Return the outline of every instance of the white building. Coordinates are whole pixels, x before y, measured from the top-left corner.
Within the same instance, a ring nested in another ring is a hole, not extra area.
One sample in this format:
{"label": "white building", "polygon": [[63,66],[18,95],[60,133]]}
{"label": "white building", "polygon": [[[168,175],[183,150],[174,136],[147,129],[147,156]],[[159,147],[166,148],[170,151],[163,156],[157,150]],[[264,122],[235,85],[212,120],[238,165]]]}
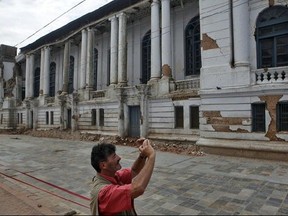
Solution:
{"label": "white building", "polygon": [[[277,154],[278,159],[287,157],[288,145],[288,17],[287,0],[157,0],[114,0],[106,5],[40,38],[33,43],[21,48],[21,52],[16,58],[15,74],[11,72],[11,67],[2,69],[0,95],[0,128],[12,128],[27,127],[39,130],[53,128],[78,130],[101,134],[125,136],[143,136],[151,138],[192,141],[208,151],[219,151],[240,155],[244,152],[248,155],[253,156],[261,154],[268,158]],[[16,80],[12,95],[4,86],[11,77]],[[23,96],[18,92],[23,88]]]}

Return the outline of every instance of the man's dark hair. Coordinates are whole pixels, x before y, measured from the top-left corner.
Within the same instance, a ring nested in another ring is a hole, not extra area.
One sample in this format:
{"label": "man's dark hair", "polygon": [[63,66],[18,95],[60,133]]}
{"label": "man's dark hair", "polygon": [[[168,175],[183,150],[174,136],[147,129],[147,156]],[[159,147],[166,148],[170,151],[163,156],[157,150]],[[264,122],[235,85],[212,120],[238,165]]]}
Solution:
{"label": "man's dark hair", "polygon": [[108,143],[102,143],[100,144],[94,145],[92,149],[91,156],[91,164],[95,170],[99,173],[101,172],[100,166],[100,162],[106,161],[107,159],[107,157],[116,152],[116,148],[115,145]]}

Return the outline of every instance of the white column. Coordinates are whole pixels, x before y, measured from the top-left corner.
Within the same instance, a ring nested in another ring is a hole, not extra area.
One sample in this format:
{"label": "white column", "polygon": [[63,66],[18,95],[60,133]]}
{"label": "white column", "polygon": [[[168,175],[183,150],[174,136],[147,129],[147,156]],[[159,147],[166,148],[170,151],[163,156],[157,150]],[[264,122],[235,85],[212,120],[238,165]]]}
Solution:
{"label": "white column", "polygon": [[41,48],[41,54],[40,69],[40,92],[39,90],[40,95],[43,95],[44,83],[44,66],[45,52],[44,48]]}
{"label": "white column", "polygon": [[122,13],[118,15],[119,19],[119,32],[118,51],[118,84],[120,84],[122,86],[126,86],[127,84],[127,28],[126,30],[127,24],[127,18],[125,13]]}
{"label": "white column", "polygon": [[86,64],[87,48],[87,33],[86,29],[83,29],[82,31],[81,48],[81,61],[80,66],[81,70],[80,75],[80,89],[84,89],[86,85]]}
{"label": "white column", "polygon": [[30,62],[29,71],[29,82],[28,80],[29,84],[28,84],[29,86],[29,97],[33,97],[34,95],[34,71],[35,73],[34,68],[35,58],[34,54],[32,54],[30,55],[30,59],[29,64]]}
{"label": "white column", "polygon": [[63,67],[63,87],[62,89],[63,93],[68,93],[69,70],[70,56],[70,41],[67,41],[65,44],[64,50]]}
{"label": "white column", "polygon": [[93,37],[94,31],[92,29],[88,29],[88,35],[87,52],[87,56],[86,73],[86,88],[92,90],[93,88]]}
{"label": "white column", "polygon": [[110,50],[110,85],[113,84],[117,84],[118,82],[118,20],[116,16],[114,16],[109,19],[111,22],[111,31]]}
{"label": "white column", "polygon": [[4,66],[2,62],[0,62],[0,103],[3,102],[4,96],[4,85],[3,87],[4,83],[3,76],[4,71],[2,70],[4,70]]}
{"label": "white column", "polygon": [[29,92],[29,76],[30,72],[29,74],[30,68],[30,55],[26,55],[26,62],[25,77],[25,98],[26,98],[30,97]]}
{"label": "white column", "polygon": [[[236,67],[243,66],[248,66],[249,64],[249,30],[250,30],[249,25],[249,9],[248,0],[241,0],[236,3],[235,2],[233,9],[233,13],[234,27],[233,32],[234,30],[234,39],[235,45],[234,43],[235,51],[235,65]],[[238,27],[241,26],[241,28]]]}
{"label": "white column", "polygon": [[49,85],[50,79],[49,81],[50,76],[49,78],[50,70],[50,47],[45,47],[45,51],[43,52],[45,52],[44,65],[44,79],[43,94],[45,95],[49,95]]}
{"label": "white column", "polygon": [[164,71],[163,69],[167,67],[171,68],[171,26],[170,7],[170,0],[162,0],[161,2],[162,12],[161,10],[162,29],[161,33],[162,37],[162,71],[164,77],[167,76],[167,71]]}
{"label": "white column", "polygon": [[160,10],[159,0],[153,0],[153,1],[151,5],[151,80],[155,79],[159,79],[161,75],[160,73],[161,69],[161,64],[160,45]]}

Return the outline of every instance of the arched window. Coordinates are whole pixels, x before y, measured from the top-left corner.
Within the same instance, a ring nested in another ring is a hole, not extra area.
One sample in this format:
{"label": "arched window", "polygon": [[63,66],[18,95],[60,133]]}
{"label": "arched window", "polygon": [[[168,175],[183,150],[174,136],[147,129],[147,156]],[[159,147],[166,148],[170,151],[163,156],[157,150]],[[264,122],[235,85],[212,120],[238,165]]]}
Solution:
{"label": "arched window", "polygon": [[93,52],[94,56],[94,60],[93,75],[93,80],[94,78],[93,83],[93,89],[96,90],[97,90],[97,80],[98,64],[98,51],[95,47],[94,49],[94,54]]}
{"label": "arched window", "polygon": [[74,73],[74,64],[75,60],[73,56],[70,56],[69,72],[68,77],[68,94],[69,94],[73,93],[74,87],[73,89]]}
{"label": "arched window", "polygon": [[151,76],[151,31],[148,31],[145,35],[142,41],[142,69],[141,82],[142,84],[146,84],[149,80]]}
{"label": "arched window", "polygon": [[200,27],[199,16],[196,16],[189,22],[185,29],[185,74],[186,76],[195,75],[200,75],[200,70],[202,65],[201,60],[200,31]]}
{"label": "arched window", "polygon": [[40,69],[38,66],[35,70],[34,75],[34,90],[33,88],[34,92],[33,90],[34,94],[34,97],[38,97],[39,96],[40,80]]}
{"label": "arched window", "polygon": [[49,79],[49,95],[50,97],[54,97],[55,95],[55,80],[56,68],[56,64],[57,63],[53,62],[51,63],[50,64]]}
{"label": "arched window", "polygon": [[259,15],[257,19],[256,28],[256,35],[255,33],[257,48],[257,67],[260,68],[276,67],[288,65],[288,10],[286,7],[277,5],[268,8],[262,11]]}

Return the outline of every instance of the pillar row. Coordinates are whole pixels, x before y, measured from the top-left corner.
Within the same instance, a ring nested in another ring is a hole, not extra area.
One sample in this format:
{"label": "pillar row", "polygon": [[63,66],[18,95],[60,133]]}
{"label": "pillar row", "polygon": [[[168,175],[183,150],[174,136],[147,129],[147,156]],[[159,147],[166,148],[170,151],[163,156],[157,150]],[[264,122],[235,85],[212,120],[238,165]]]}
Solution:
{"label": "pillar row", "polygon": [[81,48],[81,54],[80,71],[80,89],[84,89],[86,85],[86,65],[87,47],[87,30],[85,29],[82,30]]}
{"label": "pillar row", "polygon": [[[248,66],[249,62],[249,54],[248,56],[249,50],[249,46],[247,38],[249,38],[249,5],[248,0],[244,0],[243,3],[241,0],[241,4],[237,5],[237,7],[236,8],[236,4],[233,9],[234,10],[233,14],[234,26],[233,32],[234,30],[234,37],[235,45],[234,43],[235,49],[235,66]],[[238,27],[241,26],[241,28]]]}
{"label": "pillar row", "polygon": [[42,94],[43,96],[44,82],[44,66],[45,52],[44,48],[41,48],[41,53],[40,68],[40,92],[39,90],[41,96]]}
{"label": "pillar row", "polygon": [[45,47],[44,52],[45,53],[44,56],[45,56],[44,59],[44,71],[43,75],[44,79],[43,94],[45,95],[49,95],[49,85],[50,79],[49,75],[50,69],[50,47]]}
{"label": "pillar row", "polygon": [[87,54],[86,71],[86,88],[92,90],[93,88],[93,39],[94,33],[93,29],[90,29],[90,28],[86,31],[88,32],[87,39]]}
{"label": "pillar row", "polygon": [[118,15],[119,21],[119,31],[118,50],[118,84],[120,84],[122,86],[126,86],[127,84],[127,16],[125,13],[121,13]]}
{"label": "pillar row", "polygon": [[118,20],[116,16],[114,16],[109,19],[111,23],[111,30],[110,49],[110,84],[113,85],[117,84],[118,82]]}
{"label": "pillar row", "polygon": [[151,5],[151,80],[155,79],[159,79],[161,74],[161,63],[160,44],[160,9],[159,0],[153,0],[152,4]]}
{"label": "pillar row", "polygon": [[162,8],[161,12],[162,28],[161,32],[162,44],[162,54],[161,52],[162,58],[162,73],[163,77],[166,77],[171,75],[171,17],[170,4],[170,0],[161,0],[161,6]]}
{"label": "pillar row", "polygon": [[63,68],[63,87],[62,89],[63,93],[68,93],[68,87],[69,71],[70,55],[70,41],[67,41],[65,44],[64,51]]}

